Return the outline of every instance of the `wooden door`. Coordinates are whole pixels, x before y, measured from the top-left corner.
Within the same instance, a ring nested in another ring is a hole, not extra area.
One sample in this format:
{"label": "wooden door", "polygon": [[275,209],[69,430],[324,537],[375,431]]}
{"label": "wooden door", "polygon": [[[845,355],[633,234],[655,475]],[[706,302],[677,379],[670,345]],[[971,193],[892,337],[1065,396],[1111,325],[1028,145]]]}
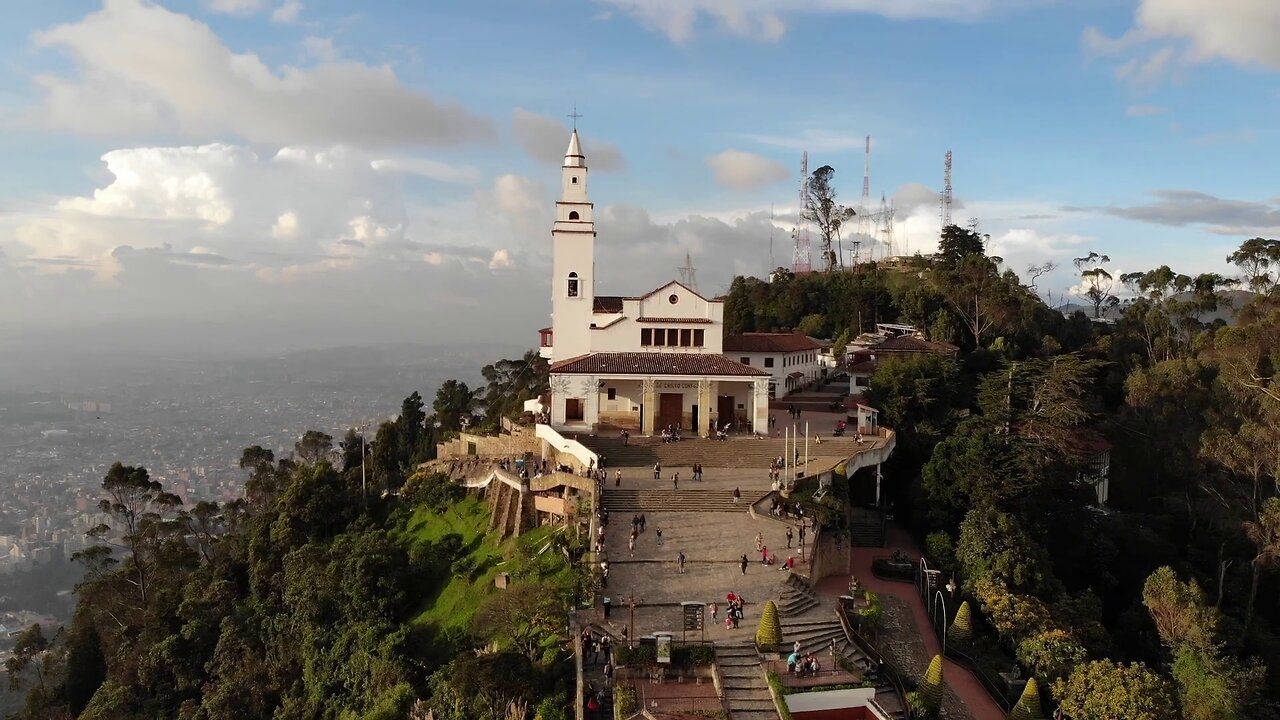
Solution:
{"label": "wooden door", "polygon": [[584,403],[582,399],[576,398],[569,398],[565,400],[565,417],[566,421],[580,421],[584,419]]}
{"label": "wooden door", "polygon": [[717,401],[717,423],[720,429],[733,423],[736,417],[735,410],[736,405],[734,396],[718,396]]}
{"label": "wooden door", "polygon": [[683,402],[683,393],[659,393],[658,431],[669,426],[678,426],[682,424]]}

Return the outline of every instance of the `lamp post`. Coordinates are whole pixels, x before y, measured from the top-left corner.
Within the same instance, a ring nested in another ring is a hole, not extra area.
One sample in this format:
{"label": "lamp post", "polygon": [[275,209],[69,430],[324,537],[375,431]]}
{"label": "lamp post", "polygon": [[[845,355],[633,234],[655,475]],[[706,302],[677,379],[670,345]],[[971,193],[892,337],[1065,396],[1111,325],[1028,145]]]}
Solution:
{"label": "lamp post", "polygon": [[954,576],[954,574],[945,586],[949,593],[950,593],[950,597],[954,600],[959,586],[956,581]]}
{"label": "lamp post", "polygon": [[631,648],[634,641],[634,614],[636,603],[634,595],[634,591],[630,591],[628,596],[629,616],[629,624],[627,641],[628,643],[628,648]]}
{"label": "lamp post", "polygon": [[945,601],[945,597],[940,589],[935,593],[935,597],[941,604],[942,614],[941,631],[941,640],[942,654],[945,659],[946,653],[946,641],[948,625],[947,619],[948,617]]}

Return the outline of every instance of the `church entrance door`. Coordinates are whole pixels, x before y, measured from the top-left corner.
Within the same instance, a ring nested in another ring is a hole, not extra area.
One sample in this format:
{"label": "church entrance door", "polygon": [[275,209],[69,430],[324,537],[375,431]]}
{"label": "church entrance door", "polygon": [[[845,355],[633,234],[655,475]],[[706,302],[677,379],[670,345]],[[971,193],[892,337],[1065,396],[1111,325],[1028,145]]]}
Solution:
{"label": "church entrance door", "polygon": [[735,419],[735,401],[733,396],[717,396],[717,425],[722,428],[733,423]]}
{"label": "church entrance door", "polygon": [[682,424],[683,404],[683,393],[660,393],[659,397],[658,432],[670,426],[678,426]]}

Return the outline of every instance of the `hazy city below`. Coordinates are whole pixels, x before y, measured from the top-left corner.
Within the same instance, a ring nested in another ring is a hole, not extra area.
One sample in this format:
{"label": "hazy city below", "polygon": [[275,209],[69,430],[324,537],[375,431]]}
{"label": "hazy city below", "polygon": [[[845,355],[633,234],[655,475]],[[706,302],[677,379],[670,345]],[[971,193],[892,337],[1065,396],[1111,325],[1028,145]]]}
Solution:
{"label": "hazy city below", "polygon": [[85,531],[104,519],[96,511],[102,477],[114,461],[141,466],[190,504],[200,500],[226,501],[238,497],[245,474],[236,465],[243,448],[256,444],[287,454],[302,431],[319,428],[339,438],[344,429],[395,415],[404,397],[417,389],[429,405],[439,384],[450,377],[477,384],[483,364],[521,353],[522,349],[493,346],[430,347],[404,344],[302,351],[270,356],[214,359],[131,355],[123,352],[96,355],[90,348],[19,367],[7,360],[0,370],[0,625],[21,628],[32,621],[65,621],[75,602],[70,592],[78,576],[69,558],[85,545]]}

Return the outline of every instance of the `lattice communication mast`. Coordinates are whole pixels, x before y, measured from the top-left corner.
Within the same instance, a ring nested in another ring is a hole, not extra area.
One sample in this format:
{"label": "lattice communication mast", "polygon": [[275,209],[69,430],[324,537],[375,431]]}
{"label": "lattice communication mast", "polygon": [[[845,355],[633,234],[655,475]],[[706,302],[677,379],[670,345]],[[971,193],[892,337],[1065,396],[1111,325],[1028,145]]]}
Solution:
{"label": "lattice communication mast", "polygon": [[805,216],[807,193],[807,186],[809,181],[808,160],[808,155],[805,151],[802,160],[797,226],[794,232],[793,272],[798,274],[811,272],[812,268],[811,257],[811,247],[809,233]]}
{"label": "lattice communication mast", "polygon": [[948,150],[945,155],[944,172],[944,186],[940,200],[942,224],[944,228],[952,223],[951,216],[951,212],[953,196],[952,179],[953,156],[952,151]]}

